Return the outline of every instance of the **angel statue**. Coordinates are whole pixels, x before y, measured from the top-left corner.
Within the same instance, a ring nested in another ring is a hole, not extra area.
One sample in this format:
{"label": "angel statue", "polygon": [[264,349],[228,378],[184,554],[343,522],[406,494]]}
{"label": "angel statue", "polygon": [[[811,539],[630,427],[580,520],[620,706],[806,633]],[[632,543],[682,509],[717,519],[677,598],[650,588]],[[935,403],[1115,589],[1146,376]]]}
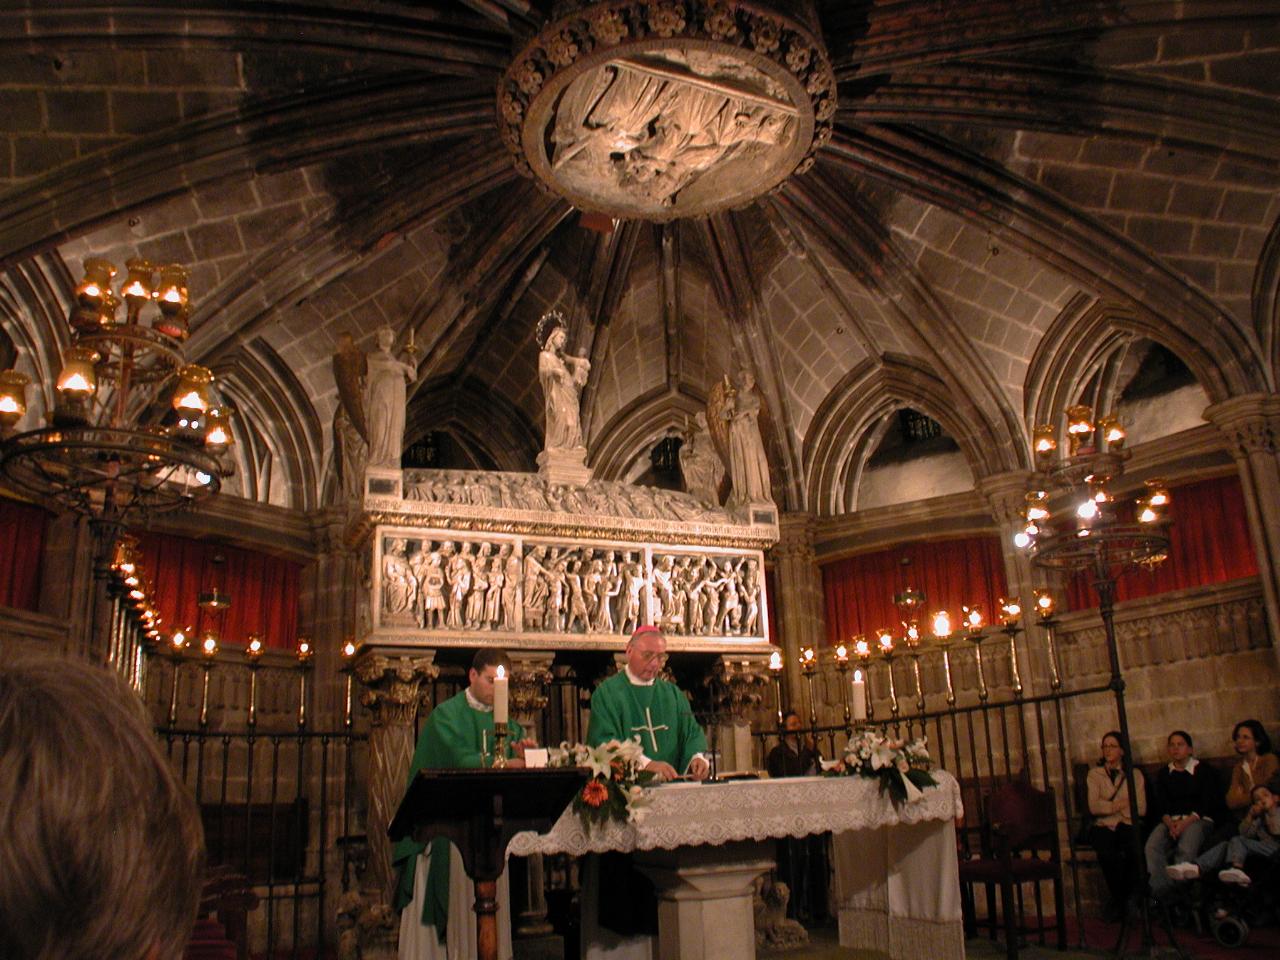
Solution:
{"label": "angel statue", "polygon": [[679,452],[680,465],[684,479],[686,491],[700,501],[713,506],[719,506],[719,487],[725,471],[723,463],[715,449],[708,425],[706,413],[701,411],[696,414],[694,428],[686,428],[686,436]]}
{"label": "angel statue", "polygon": [[407,385],[416,378],[416,367],[396,358],[391,351],[396,335],[390,326],[380,328],[377,335],[378,351],[368,355],[368,368],[364,397],[369,446],[368,463],[369,467],[399,468],[403,451],[407,400]]}
{"label": "angel statue", "polygon": [[335,463],[343,501],[347,502],[362,497],[364,472],[368,454],[367,431],[364,415],[363,396],[367,371],[367,357],[355,346],[351,333],[341,333],[338,339],[338,349],[332,358],[332,368],[339,399],[333,422]]}
{"label": "angel statue", "polygon": [[768,411],[755,387],[754,376],[745,368],[739,373],[736,387],[727,375],[716,385],[708,399],[708,425],[727,463],[732,486],[730,505],[737,507],[755,503],[772,503],[771,486],[768,464],[762,437],[760,419],[768,417]]}
{"label": "angel statue", "polygon": [[587,380],[590,364],[586,358],[569,355],[565,351],[567,335],[563,316],[557,311],[550,311],[541,318],[537,332],[541,348],[538,368],[545,399],[545,450],[580,450],[584,447],[580,422],[580,394]]}

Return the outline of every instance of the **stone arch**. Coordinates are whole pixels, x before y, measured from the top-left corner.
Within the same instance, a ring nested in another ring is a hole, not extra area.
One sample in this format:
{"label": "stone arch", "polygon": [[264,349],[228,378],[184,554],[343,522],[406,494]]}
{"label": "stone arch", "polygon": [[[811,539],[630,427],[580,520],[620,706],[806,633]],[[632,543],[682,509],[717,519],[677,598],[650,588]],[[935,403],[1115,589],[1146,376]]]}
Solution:
{"label": "stone arch", "polygon": [[458,382],[446,377],[430,381],[414,395],[407,413],[405,433],[406,444],[416,441],[433,429],[450,432],[464,446],[481,451],[502,471],[523,472],[533,470],[543,443],[538,430],[516,406],[477,379],[470,377]]}
{"label": "stone arch", "polygon": [[598,480],[623,481],[629,466],[642,454],[647,454],[654,444],[672,428],[684,432],[686,424],[700,411],[705,411],[705,402],[683,393],[672,394],[664,386],[642,395],[614,414],[601,431],[588,454],[588,461],[593,471],[593,477]]}
{"label": "stone arch", "polygon": [[238,442],[233,448],[245,498],[269,503],[272,473],[278,468],[283,471],[285,506],[308,511],[319,506],[321,466],[325,439],[318,417],[302,385],[266,342],[259,337],[215,366],[214,372],[226,397],[240,413],[232,422]]}
{"label": "stone arch", "polygon": [[1145,316],[1123,304],[1079,295],[1072,299],[1050,326],[1033,355],[1024,384],[1024,415],[1029,430],[1041,423],[1059,423],[1066,406],[1077,401],[1093,376],[1099,375],[1099,387],[1092,392],[1092,404],[1098,411],[1111,410],[1125,381],[1121,374],[1129,345],[1138,338],[1154,341],[1169,349],[1190,368],[1213,403],[1229,397],[1229,378],[1202,343],[1173,325],[1157,327]]}
{"label": "stone arch", "polygon": [[1257,335],[1261,339],[1273,373],[1280,376],[1280,219],[1273,225],[1264,243],[1255,272],[1252,285],[1251,302],[1252,322]]}
{"label": "stone arch", "polygon": [[815,415],[804,444],[804,460],[809,508],[816,513],[832,515],[852,509],[861,472],[882,436],[889,415],[907,406],[936,419],[957,443],[975,478],[1001,472],[1004,463],[989,431],[984,425],[971,423],[960,415],[961,407],[941,380],[918,359],[888,354],[881,363],[868,359],[846,374],[824,400]]}

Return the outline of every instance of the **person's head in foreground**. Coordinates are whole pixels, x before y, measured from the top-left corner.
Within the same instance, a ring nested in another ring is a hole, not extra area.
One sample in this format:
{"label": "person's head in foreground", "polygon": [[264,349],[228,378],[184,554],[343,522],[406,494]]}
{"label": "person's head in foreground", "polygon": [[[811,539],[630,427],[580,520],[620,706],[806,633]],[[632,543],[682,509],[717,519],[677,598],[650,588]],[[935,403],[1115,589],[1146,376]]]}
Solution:
{"label": "person's head in foreground", "polygon": [[478,701],[487,706],[492,706],[494,701],[494,683],[499,665],[503,668],[505,676],[510,678],[512,669],[511,661],[504,651],[492,648],[481,648],[474,656],[468,675],[470,692]]}
{"label": "person's head in foreground", "polygon": [[627,643],[625,651],[628,669],[635,678],[644,681],[651,681],[658,677],[667,662],[665,635],[658,628],[651,626],[641,626],[632,635]]}
{"label": "person's head in foreground", "polygon": [[177,960],[192,930],[201,889],[204,857],[203,834],[196,805],[159,750],[142,703],[116,675],[83,662],[54,657],[0,663],[0,891],[0,956],[8,960]]}

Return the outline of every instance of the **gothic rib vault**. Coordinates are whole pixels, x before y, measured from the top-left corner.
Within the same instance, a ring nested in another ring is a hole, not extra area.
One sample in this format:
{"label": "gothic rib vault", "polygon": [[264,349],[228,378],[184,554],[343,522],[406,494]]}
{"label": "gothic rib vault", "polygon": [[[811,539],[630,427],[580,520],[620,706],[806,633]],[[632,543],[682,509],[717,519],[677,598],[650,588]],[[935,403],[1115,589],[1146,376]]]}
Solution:
{"label": "gothic rib vault", "polygon": [[[629,480],[643,472],[652,446],[692,417],[723,373],[750,366],[773,415],[769,447],[775,494],[784,510],[839,514],[857,506],[856,483],[890,415],[904,405],[934,417],[957,443],[971,481],[1026,467],[1029,426],[1083,393],[1113,403],[1132,344],[1161,343],[1189,366],[1209,402],[1275,389],[1280,317],[1280,35],[1270,3],[1252,2],[816,2],[813,33],[825,45],[837,90],[829,134],[814,139],[813,167],[769,183],[767,192],[694,217],[590,218],[516,169],[504,133],[501,94],[508,69],[548,25],[582,6],[571,2],[335,2],[322,18],[316,5],[283,1],[260,5],[79,3],[0,11],[0,322],[19,366],[46,383],[57,370],[60,325],[82,257],[141,255],[190,264],[196,304],[189,356],[214,367],[243,411],[238,492],[249,498],[306,510],[332,500],[333,348],[344,331],[366,346],[388,321],[423,347],[407,439],[444,430],[466,464],[531,471],[542,433],[533,326],[550,305],[569,316],[571,348],[593,360],[582,416],[591,465],[600,479]],[[721,13],[751,38],[748,4],[687,0],[611,1],[634,31],[655,30],[668,13],[700,24]]]}

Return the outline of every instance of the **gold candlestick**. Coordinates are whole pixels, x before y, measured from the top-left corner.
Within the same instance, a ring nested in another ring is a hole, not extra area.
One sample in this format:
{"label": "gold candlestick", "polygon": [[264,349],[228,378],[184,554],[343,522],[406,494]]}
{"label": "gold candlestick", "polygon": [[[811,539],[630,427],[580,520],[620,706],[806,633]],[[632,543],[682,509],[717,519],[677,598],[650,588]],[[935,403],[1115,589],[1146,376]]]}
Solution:
{"label": "gold candlestick", "polygon": [[871,674],[869,666],[872,653],[869,641],[863,635],[854,635],[854,652],[859,658],[862,666],[866,687],[866,721],[874,721],[874,708],[871,687]]}
{"label": "gold candlestick", "polygon": [[506,741],[508,735],[507,724],[495,722],[494,727],[494,756],[491,768],[504,770],[507,766],[507,759],[505,755]]}
{"label": "gold candlestick", "polygon": [[946,701],[949,707],[954,707],[956,701],[950,659],[950,647],[952,640],[952,628],[950,616],[947,611],[943,610],[934,614],[933,619],[932,632],[935,640],[942,653],[946,691]]}
{"label": "gold candlestick", "polygon": [[849,699],[849,687],[847,678],[850,668],[847,646],[840,644],[835,649],[836,667],[840,677],[839,682],[842,698],[844,723],[847,735],[852,735],[852,717]]}
{"label": "gold candlestick", "polygon": [[1061,685],[1055,634],[1054,601],[1050,592],[1046,589],[1035,590],[1036,600],[1036,611],[1040,624],[1045,629],[1051,690],[1057,691]]}
{"label": "gold candlestick", "polygon": [[1008,641],[1011,673],[1011,683],[1015,699],[1020,699],[1023,693],[1023,687],[1020,675],[1016,637],[1020,629],[1019,624],[1021,613],[1020,605],[1017,600],[1001,599],[1000,604],[1001,613],[1000,620]]}
{"label": "gold candlestick", "polygon": [[777,650],[770,654],[769,668],[775,689],[775,698],[778,728],[780,737],[783,725],[783,706],[781,682],[781,677],[784,667],[782,655]]}
{"label": "gold candlestick", "polygon": [[974,644],[975,662],[977,673],[979,701],[985,703],[988,698],[988,690],[985,678],[984,663],[982,653],[981,644],[984,639],[983,628],[983,617],[978,607],[963,607],[967,638]]}

